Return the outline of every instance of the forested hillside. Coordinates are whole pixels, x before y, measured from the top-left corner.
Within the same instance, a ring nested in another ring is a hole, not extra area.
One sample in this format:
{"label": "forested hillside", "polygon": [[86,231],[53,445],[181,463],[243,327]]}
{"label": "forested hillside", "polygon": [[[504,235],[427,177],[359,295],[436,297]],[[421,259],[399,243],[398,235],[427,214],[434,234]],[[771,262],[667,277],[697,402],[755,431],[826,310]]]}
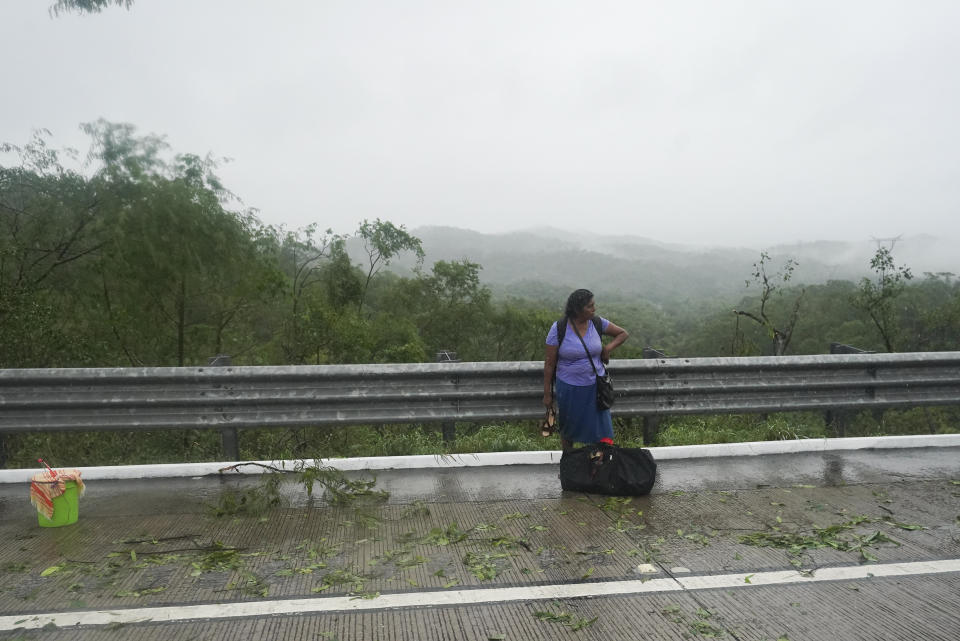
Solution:
{"label": "forested hillside", "polygon": [[[687,356],[825,352],[831,340],[873,350],[957,350],[960,333],[960,287],[930,238],[860,247],[825,243],[757,250],[682,247],[639,237],[545,231],[490,236],[451,228],[408,230],[385,219],[364,222],[357,230],[338,229],[336,219],[318,211],[316,226],[292,230],[265,225],[220,182],[214,158],[171,151],[160,137],[139,134],[133,127],[100,121],[84,126],[90,138],[89,162],[83,171],[42,132],[26,143],[5,145],[0,168],[0,367],[172,366],[202,364],[215,354],[230,354],[237,365],[431,361],[439,349],[454,349],[466,360],[524,360],[541,358],[544,335],[570,289],[587,286],[597,293],[598,312],[630,330],[632,337],[618,357],[636,357],[644,345]],[[904,259],[918,245],[933,268]]]}
{"label": "forested hillside", "polygon": [[[603,228],[574,233],[553,229],[540,229],[498,234],[486,234],[450,227],[422,227],[412,231],[423,243],[427,261],[465,259],[484,265],[482,279],[497,294],[536,297],[538,286],[556,298],[554,290],[566,293],[586,282],[601,295],[638,297],[661,304],[721,297],[727,301],[744,293],[744,282],[761,250],[766,250],[777,261],[797,260],[796,280],[808,284],[822,284],[832,280],[857,280],[870,274],[869,262],[879,245],[865,235],[861,243],[826,241],[777,245],[769,247],[738,248],[668,244],[644,237],[604,235]],[[950,240],[926,236],[901,238],[894,244],[897,257],[918,272],[956,271],[960,266]],[[411,259],[400,258],[392,267],[399,273],[409,273],[415,266]],[[360,247],[348,244],[352,254]]]}

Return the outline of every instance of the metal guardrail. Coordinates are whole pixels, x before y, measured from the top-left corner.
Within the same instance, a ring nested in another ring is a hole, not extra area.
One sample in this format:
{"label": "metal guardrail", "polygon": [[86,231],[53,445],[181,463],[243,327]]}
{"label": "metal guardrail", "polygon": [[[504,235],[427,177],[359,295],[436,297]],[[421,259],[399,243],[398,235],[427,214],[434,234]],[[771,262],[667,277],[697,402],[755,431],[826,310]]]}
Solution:
{"label": "metal guardrail", "polygon": [[[492,420],[539,418],[542,414],[542,363],[538,362],[456,363],[315,366],[0,370],[0,434],[33,431],[193,428],[232,428]],[[613,361],[610,366],[618,398],[613,411],[618,416],[641,416],[858,409],[960,404],[960,352],[873,354],[727,358],[684,358]]]}

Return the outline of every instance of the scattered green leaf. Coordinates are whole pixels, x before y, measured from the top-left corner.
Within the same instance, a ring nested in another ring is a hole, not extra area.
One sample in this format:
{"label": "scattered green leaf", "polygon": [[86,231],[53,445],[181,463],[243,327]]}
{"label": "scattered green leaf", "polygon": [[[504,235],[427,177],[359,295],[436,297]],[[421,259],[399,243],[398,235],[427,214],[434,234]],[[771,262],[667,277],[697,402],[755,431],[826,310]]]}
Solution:
{"label": "scattered green leaf", "polygon": [[[567,627],[572,631],[578,631],[584,628],[592,626],[598,619],[598,616],[591,619],[580,617],[574,614],[561,609],[561,612],[541,611],[533,612],[533,616],[542,621],[546,621],[561,624]],[[559,607],[560,603],[554,602],[555,606]]]}
{"label": "scattered green leaf", "polygon": [[401,518],[409,518],[421,516],[429,516],[430,512],[429,508],[422,501],[418,500],[405,508],[401,514]]}
{"label": "scattered green leaf", "polygon": [[916,524],[910,524],[892,521],[891,520],[891,524],[901,529],[910,531],[921,530],[925,530],[929,528]]}
{"label": "scattered green leaf", "polygon": [[689,624],[690,631],[707,638],[717,638],[723,636],[726,632],[722,629],[714,626],[704,621],[694,621]]}
{"label": "scattered green leaf", "polygon": [[492,579],[496,577],[499,571],[496,561],[501,559],[508,558],[510,554],[502,553],[484,553],[468,552],[463,559],[464,564],[471,573],[478,579],[482,581]]}
{"label": "scattered green leaf", "polygon": [[114,594],[117,597],[133,597],[138,598],[150,594],[160,593],[166,590],[166,586],[159,586],[161,587],[147,588],[129,591],[120,591]]}

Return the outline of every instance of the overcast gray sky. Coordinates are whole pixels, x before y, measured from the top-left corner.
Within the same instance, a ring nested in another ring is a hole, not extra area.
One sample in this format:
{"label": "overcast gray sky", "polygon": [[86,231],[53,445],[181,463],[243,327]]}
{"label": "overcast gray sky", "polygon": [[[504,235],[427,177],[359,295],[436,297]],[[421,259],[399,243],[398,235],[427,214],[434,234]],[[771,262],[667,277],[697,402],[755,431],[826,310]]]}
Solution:
{"label": "overcast gray sky", "polygon": [[724,1],[410,0],[137,0],[131,10],[112,8],[99,15],[48,17],[49,0],[3,0],[0,10],[3,98],[0,102],[0,141],[24,143],[34,128],[49,128],[57,144],[88,148],[77,125],[100,118],[133,124],[143,133],[164,134],[175,150],[231,157],[220,175],[268,223],[297,227],[312,223],[350,233],[361,219],[379,217],[412,227],[442,223],[491,233],[542,226],[642,235],[665,241],[749,245],[823,239],[861,240],[904,233],[960,236],[960,1]]}

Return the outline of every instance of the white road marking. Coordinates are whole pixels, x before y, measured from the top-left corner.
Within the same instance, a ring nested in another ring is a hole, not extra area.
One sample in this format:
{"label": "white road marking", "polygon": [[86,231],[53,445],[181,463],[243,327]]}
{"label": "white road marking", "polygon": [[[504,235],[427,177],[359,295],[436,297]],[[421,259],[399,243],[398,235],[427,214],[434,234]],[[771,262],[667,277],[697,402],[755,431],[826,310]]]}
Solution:
{"label": "white road marking", "polygon": [[156,607],[0,616],[0,631],[40,628],[51,623],[59,627],[182,621],[373,610],[419,607],[559,599],[726,588],[724,589],[846,580],[868,580],[872,578],[960,572],[960,559],[821,568],[811,576],[792,571],[777,571],[638,580],[459,590],[413,592],[383,595],[374,599],[343,597],[322,597],[266,601]]}
{"label": "white road marking", "polygon": [[846,580],[867,579],[881,577],[920,575],[960,571],[960,558],[947,560],[878,564],[819,568],[812,575],[802,574],[794,570],[733,574],[677,577],[677,581],[686,589],[695,590],[751,586],[761,586]]}

